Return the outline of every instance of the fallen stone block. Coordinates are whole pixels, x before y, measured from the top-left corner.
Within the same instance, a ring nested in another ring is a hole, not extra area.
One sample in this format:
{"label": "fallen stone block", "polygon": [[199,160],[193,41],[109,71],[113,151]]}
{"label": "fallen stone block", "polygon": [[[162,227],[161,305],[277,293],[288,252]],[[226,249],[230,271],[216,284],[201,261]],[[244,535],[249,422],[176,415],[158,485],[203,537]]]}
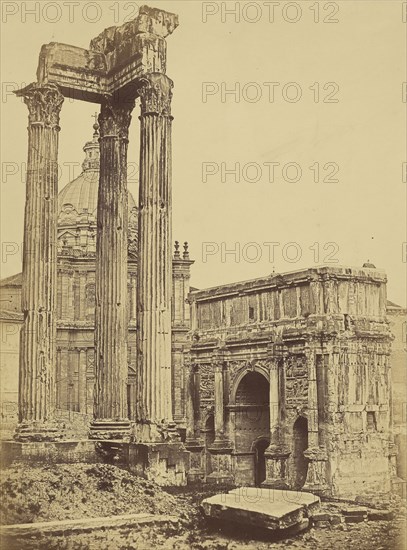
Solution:
{"label": "fallen stone block", "polygon": [[225,522],[271,530],[283,530],[294,528],[294,531],[303,530],[308,527],[308,521],[305,522],[308,507],[314,504],[319,504],[319,498],[307,493],[301,493],[300,498],[297,492],[271,490],[273,489],[240,488],[233,490],[226,494],[219,494],[202,501],[202,508],[206,517]]}
{"label": "fallen stone block", "polygon": [[324,512],[321,512],[317,513],[313,513],[311,517],[313,522],[322,521],[330,521],[331,517],[332,516],[328,513]]}
{"label": "fallen stone block", "polygon": [[367,515],[367,508],[365,507],[349,507],[347,508],[343,508],[341,511],[344,516],[354,517],[365,516]]}
{"label": "fallen stone block", "polygon": [[379,510],[375,509],[373,510],[368,510],[367,515],[369,521],[379,521],[383,520],[385,521],[389,521],[393,519],[394,515],[391,511],[387,510]]}
{"label": "fallen stone block", "polygon": [[306,512],[307,517],[320,509],[320,498],[317,496],[311,493],[296,491],[272,489],[261,487],[239,487],[229,491],[229,494],[233,494],[237,496],[236,498],[250,502],[256,502],[260,500],[265,500],[271,503],[278,502],[294,504],[303,508]]}
{"label": "fallen stone block", "polygon": [[346,523],[357,523],[365,521],[367,518],[367,507],[349,507],[341,510],[341,511],[344,516]]}

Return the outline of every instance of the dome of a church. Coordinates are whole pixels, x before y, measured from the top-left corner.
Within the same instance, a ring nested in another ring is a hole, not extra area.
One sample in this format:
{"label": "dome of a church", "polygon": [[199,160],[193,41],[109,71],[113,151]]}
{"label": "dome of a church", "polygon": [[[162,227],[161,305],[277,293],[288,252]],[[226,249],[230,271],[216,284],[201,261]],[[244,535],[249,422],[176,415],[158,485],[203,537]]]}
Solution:
{"label": "dome of a church", "polygon": [[[85,159],[82,165],[82,173],[75,179],[67,184],[58,194],[58,249],[61,254],[69,254],[73,252],[77,255],[86,254],[94,254],[95,250],[97,203],[99,179],[100,155],[98,137],[99,139],[98,125],[94,124],[93,140],[88,142],[84,145]],[[128,196],[128,207],[129,255],[134,258],[137,244],[137,208],[133,197],[129,191]]]}

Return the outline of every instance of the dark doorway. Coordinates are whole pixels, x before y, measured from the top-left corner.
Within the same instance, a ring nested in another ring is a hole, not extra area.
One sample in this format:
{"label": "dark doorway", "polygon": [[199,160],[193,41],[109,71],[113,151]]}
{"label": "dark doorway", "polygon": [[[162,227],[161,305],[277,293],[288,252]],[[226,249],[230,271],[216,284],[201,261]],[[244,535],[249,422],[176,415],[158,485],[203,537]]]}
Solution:
{"label": "dark doorway", "polygon": [[295,473],[294,488],[298,490],[302,488],[306,479],[308,467],[308,461],[303,452],[308,448],[308,426],[307,419],[303,417],[299,417],[295,422],[293,428],[293,458]]}
{"label": "dark doorway", "polygon": [[254,443],[253,448],[254,452],[255,480],[255,485],[260,486],[262,482],[266,480],[266,463],[264,454],[269,444],[269,440],[265,439],[260,439]]}
{"label": "dark doorway", "polygon": [[[205,425],[205,448],[208,449],[213,443],[215,439],[214,415],[212,414],[208,416]],[[205,462],[206,474],[210,474],[212,470],[211,469],[211,462],[210,453],[206,450],[205,458]]]}

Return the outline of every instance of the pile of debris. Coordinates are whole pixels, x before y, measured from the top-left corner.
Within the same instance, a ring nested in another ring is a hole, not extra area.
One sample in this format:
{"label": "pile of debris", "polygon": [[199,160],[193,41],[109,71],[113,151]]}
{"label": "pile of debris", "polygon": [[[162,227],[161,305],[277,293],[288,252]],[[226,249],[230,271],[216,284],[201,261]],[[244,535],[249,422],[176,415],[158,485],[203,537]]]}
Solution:
{"label": "pile of debris", "polygon": [[173,514],[176,509],[176,498],[165,492],[156,483],[138,477],[116,466],[105,464],[77,464],[62,464],[44,465],[26,468],[16,464],[2,470],[0,485],[0,520],[2,525],[47,521],[99,517],[133,513]]}

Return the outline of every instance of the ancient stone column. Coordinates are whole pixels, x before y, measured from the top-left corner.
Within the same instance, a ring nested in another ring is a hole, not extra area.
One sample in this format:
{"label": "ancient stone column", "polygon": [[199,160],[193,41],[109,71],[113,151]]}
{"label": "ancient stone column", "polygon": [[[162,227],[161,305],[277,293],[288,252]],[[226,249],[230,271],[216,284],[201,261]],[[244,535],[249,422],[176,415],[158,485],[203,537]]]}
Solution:
{"label": "ancient stone column", "polygon": [[287,480],[287,460],[290,453],[284,443],[284,439],[281,414],[282,408],[284,405],[284,358],[273,357],[273,350],[271,346],[270,350],[269,371],[270,394],[269,392],[270,422],[270,443],[265,452],[266,464],[266,479],[263,483],[264,486],[282,489],[288,487]]}
{"label": "ancient stone column", "polygon": [[225,384],[224,373],[225,362],[223,352],[219,349],[214,352],[212,359],[212,364],[214,371],[214,412],[215,434],[215,439],[209,449],[211,456],[211,465],[212,471],[206,478],[208,482],[223,483],[231,482],[232,476],[232,457],[231,455],[233,448],[232,442],[228,439],[225,427]]}
{"label": "ancient stone column", "polygon": [[190,454],[190,463],[187,475],[188,482],[192,482],[202,480],[205,474],[204,469],[204,443],[200,436],[200,379],[199,366],[191,362],[190,353],[185,353],[184,360],[186,379],[186,394],[185,398],[186,404],[186,437],[185,446]]}
{"label": "ancient stone column", "polygon": [[328,488],[326,477],[326,472],[327,454],[325,449],[320,447],[319,434],[318,399],[315,350],[311,346],[306,346],[305,352],[308,370],[308,447],[303,455],[309,460],[306,480],[303,489],[321,494],[324,494]]}
{"label": "ancient stone column", "polygon": [[95,351],[95,373],[94,418],[90,431],[90,438],[113,439],[122,438],[129,434],[130,424],[127,411],[127,380],[128,360],[127,345],[129,316],[128,311],[127,267],[128,245],[128,220],[127,161],[128,131],[134,102],[130,101],[121,103],[108,99],[102,103],[99,117],[100,133],[100,168],[97,221],[96,265]]}
{"label": "ancient stone column", "polygon": [[[172,196],[171,179],[171,102],[173,82],[166,76],[158,73],[145,75],[140,79],[141,117],[139,208],[139,236],[137,301],[138,339],[138,357],[137,418],[139,425],[145,428],[141,436],[143,440],[161,439],[162,428],[172,426],[171,347],[172,242],[171,231]],[[155,429],[160,424],[160,430]]]}
{"label": "ancient stone column", "polygon": [[214,390],[215,412],[214,418],[215,428],[215,444],[223,441],[225,431],[224,418],[224,399],[223,376],[223,361],[215,358],[214,365]]}
{"label": "ancient stone column", "polygon": [[33,84],[16,93],[22,96],[29,110],[28,143],[28,151],[24,229],[23,271],[22,290],[22,307],[24,315],[24,322],[21,334],[19,371],[19,423],[14,437],[19,441],[36,440],[51,440],[61,436],[53,419],[55,406],[56,338],[56,291],[57,273],[56,269],[57,237],[57,197],[58,175],[57,160],[58,152],[59,116],[63,101],[63,97],[56,85],[45,85]]}

